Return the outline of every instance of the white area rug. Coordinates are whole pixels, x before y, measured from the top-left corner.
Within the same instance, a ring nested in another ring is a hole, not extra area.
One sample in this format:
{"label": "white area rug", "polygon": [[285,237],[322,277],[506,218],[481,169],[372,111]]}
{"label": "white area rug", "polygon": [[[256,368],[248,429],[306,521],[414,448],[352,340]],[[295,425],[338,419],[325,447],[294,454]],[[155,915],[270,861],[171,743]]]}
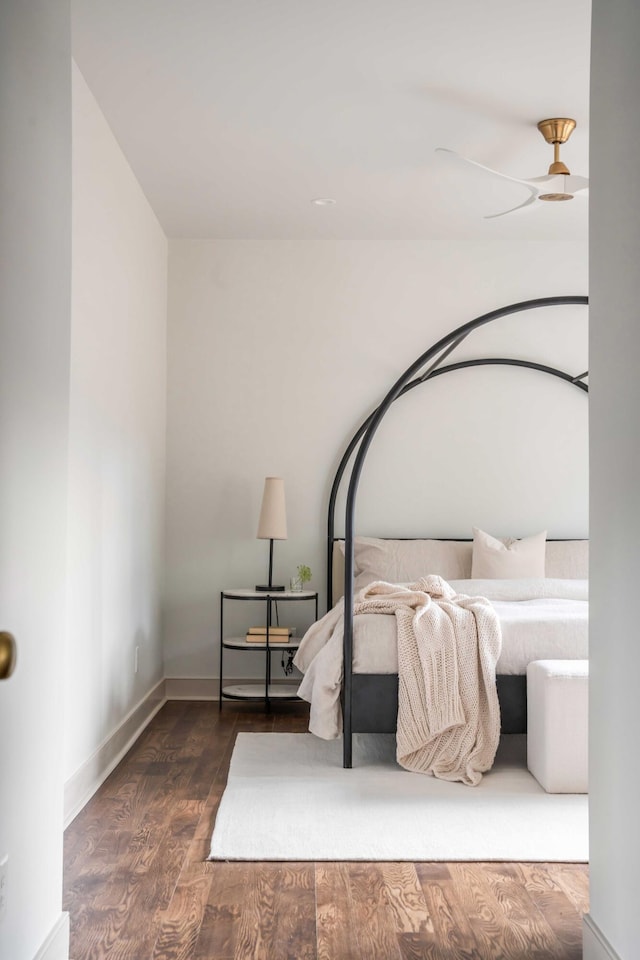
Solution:
{"label": "white area rug", "polygon": [[395,763],[395,736],[358,734],[354,738],[354,768],[342,769],[342,741],[322,741],[311,734],[239,733],[233,754],[227,787],[221,801],[213,833],[210,860],[333,860],[398,861],[441,860],[588,861],[588,816],[586,795],[548,795],[526,769],[526,739],[518,736],[504,737],[494,767],[475,788],[405,771]]}

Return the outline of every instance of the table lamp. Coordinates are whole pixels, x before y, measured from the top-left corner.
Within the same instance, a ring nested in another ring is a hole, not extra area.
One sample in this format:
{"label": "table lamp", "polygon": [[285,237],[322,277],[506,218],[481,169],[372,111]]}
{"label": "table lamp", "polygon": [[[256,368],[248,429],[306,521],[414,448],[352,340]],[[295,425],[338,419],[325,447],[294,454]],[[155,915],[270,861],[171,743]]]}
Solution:
{"label": "table lamp", "polygon": [[268,585],[256,585],[255,589],[262,592],[277,591],[284,591],[284,585],[273,585],[272,580],[273,556],[273,540],[287,540],[287,530],[284,485],[283,479],[279,477],[266,477],[265,482],[257,535],[257,539],[266,539],[270,540],[269,556]]}

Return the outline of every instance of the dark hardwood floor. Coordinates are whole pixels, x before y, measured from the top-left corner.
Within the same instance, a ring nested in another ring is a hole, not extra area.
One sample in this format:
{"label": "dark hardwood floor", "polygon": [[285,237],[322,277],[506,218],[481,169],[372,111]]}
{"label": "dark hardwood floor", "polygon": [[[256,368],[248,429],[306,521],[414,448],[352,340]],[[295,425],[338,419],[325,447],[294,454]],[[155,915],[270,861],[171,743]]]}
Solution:
{"label": "dark hardwood floor", "polygon": [[65,833],[65,908],[71,916],[71,957],[75,960],[297,960],[477,960],[496,957],[505,960],[579,960],[581,956],[581,916],[588,908],[588,873],[586,865],[501,863],[206,863],[214,817],[224,787],[235,736],[241,730],[303,732],[306,728],[307,705],[281,705],[276,714],[266,715],[257,706],[225,704],[221,715],[213,702],[171,702],[166,704],[132,749]]}

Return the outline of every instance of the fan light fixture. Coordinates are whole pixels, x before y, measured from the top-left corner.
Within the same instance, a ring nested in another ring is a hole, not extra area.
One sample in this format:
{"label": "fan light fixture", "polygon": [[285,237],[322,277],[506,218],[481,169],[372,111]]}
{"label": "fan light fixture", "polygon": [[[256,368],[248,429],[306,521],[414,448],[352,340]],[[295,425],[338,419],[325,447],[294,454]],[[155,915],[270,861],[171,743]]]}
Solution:
{"label": "fan light fixture", "polygon": [[496,214],[489,215],[484,219],[493,219],[530,206],[537,199],[545,201],[564,201],[572,199],[579,193],[586,195],[589,183],[587,178],[571,174],[568,168],[559,156],[560,146],[568,140],[576,125],[576,121],[569,118],[553,118],[539,121],[537,126],[546,141],[554,146],[554,159],[549,168],[547,175],[528,179],[520,179],[509,176],[459,154],[447,148],[436,148],[436,152],[446,154],[464,163],[478,168],[493,176],[524,187],[529,191],[529,195],[522,203]]}

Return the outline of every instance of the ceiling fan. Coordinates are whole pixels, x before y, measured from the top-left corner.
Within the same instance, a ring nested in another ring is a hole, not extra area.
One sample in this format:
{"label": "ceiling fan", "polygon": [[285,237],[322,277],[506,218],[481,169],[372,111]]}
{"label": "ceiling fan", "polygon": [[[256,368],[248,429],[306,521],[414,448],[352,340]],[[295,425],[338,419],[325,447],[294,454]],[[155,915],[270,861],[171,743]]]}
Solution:
{"label": "ceiling fan", "polygon": [[547,175],[528,179],[520,179],[509,176],[443,147],[436,148],[436,152],[448,154],[463,162],[479,168],[496,177],[521,185],[529,191],[529,196],[521,203],[502,212],[486,216],[485,219],[497,218],[529,206],[537,200],[548,201],[564,201],[573,199],[578,193],[586,194],[589,183],[587,178],[571,174],[568,168],[560,159],[560,145],[567,141],[576,126],[576,121],[568,118],[553,118],[540,121],[537,126],[547,143],[552,144],[554,149],[554,159],[549,168]]}

